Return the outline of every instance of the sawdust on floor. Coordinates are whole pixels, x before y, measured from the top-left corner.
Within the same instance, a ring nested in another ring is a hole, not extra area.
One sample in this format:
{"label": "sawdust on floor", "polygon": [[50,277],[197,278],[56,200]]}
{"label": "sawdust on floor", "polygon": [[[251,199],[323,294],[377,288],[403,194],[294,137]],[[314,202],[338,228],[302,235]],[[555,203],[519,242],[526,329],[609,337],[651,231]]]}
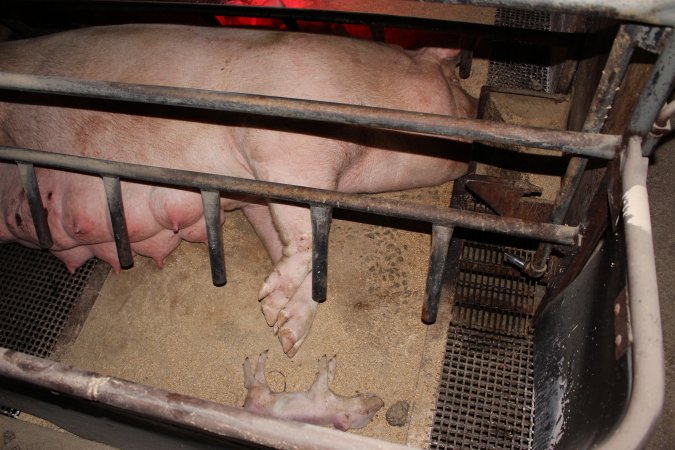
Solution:
{"label": "sawdust on floor", "polygon": [[[378,393],[386,404],[368,427],[356,432],[400,443],[406,442],[408,427],[391,427],[385,420],[386,408],[401,399],[415,405],[416,387],[427,329],[420,319],[428,263],[430,240],[428,225],[415,230],[335,219],[330,233],[328,300],[320,306],[311,332],[297,356],[290,360],[265,322],[256,299],[259,287],[272,266],[259,240],[241,212],[228,213],[224,231],[228,284],[221,288],[211,284],[208,255],[204,246],[184,243],[168,257],[162,270],[157,269],[149,258],[136,258],[134,268],[109,277],[78,338],[61,356],[60,361],[82,368],[230,405],[242,405],[245,394],[241,364],[247,356],[254,357],[266,349],[270,350],[267,368],[268,381],[274,390],[306,390],[313,381],[321,354],[337,354],[337,373],[332,389],[341,395],[354,395],[357,391]],[[439,205],[448,205],[451,183],[443,186],[385,195]],[[373,221],[373,216],[359,216],[358,220]],[[397,225],[410,228],[408,222]]]}

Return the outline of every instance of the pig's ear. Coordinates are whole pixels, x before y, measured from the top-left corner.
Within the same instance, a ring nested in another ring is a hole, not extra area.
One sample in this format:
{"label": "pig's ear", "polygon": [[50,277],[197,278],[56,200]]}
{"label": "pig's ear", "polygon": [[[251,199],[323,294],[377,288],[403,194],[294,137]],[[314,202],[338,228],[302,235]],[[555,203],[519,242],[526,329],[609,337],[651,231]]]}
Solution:
{"label": "pig's ear", "polygon": [[336,415],[336,420],[334,424],[335,428],[343,431],[347,431],[351,426],[351,414],[345,411],[339,411]]}

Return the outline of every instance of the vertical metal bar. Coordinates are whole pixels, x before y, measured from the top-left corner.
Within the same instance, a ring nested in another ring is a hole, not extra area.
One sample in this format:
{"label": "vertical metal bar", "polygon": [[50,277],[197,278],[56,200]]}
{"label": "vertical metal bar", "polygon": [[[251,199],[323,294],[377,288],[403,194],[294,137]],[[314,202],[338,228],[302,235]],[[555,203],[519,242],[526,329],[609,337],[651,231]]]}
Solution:
{"label": "vertical metal bar", "polygon": [[220,221],[220,191],[202,190],[201,193],[205,220],[209,254],[213,284],[217,286],[221,286],[227,283],[226,275],[222,233]]}
{"label": "vertical metal bar", "polygon": [[319,302],[326,299],[327,285],[327,265],[328,239],[329,231],[332,219],[332,207],[327,206],[311,205],[310,207],[312,226],[313,241],[312,262],[312,297],[315,301]]}
{"label": "vertical metal bar", "polygon": [[642,150],[644,156],[650,156],[658,139],[648,134],[656,120],[663,105],[667,100],[672,90],[675,73],[675,33],[671,35],[653,67],[651,73],[632,116],[627,131],[627,136],[636,135],[645,137]]}
{"label": "vertical metal bar", "polygon": [[422,311],[422,322],[429,324],[434,323],[436,320],[440,298],[441,289],[446,266],[448,252],[454,228],[454,227],[443,226],[434,224],[432,228],[432,245],[427,278],[426,293]]}
{"label": "vertical metal bar", "polygon": [[42,201],[33,164],[29,163],[17,163],[24,190],[26,194],[28,204],[38,240],[39,246],[44,249],[50,248],[53,243],[52,237],[49,229],[47,217]]}
{"label": "vertical metal bar", "polygon": [[113,233],[117,250],[120,267],[127,268],[133,266],[133,258],[126,223],[121,192],[121,186],[119,177],[105,176],[102,177],[111,219]]}
{"label": "vertical metal bar", "polygon": [[[642,34],[647,27],[639,25],[629,25],[621,26],[615,38],[583,127],[584,132],[598,133],[602,128],[606,119],[627,69],[635,47],[638,36]],[[554,224],[561,224],[566,215],[573,197],[579,186],[589,158],[574,155],[570,160],[565,174],[562,180],[549,221]],[[541,243],[538,248],[532,260],[526,264],[525,272],[530,276],[539,277],[545,273],[552,246],[548,243]]]}

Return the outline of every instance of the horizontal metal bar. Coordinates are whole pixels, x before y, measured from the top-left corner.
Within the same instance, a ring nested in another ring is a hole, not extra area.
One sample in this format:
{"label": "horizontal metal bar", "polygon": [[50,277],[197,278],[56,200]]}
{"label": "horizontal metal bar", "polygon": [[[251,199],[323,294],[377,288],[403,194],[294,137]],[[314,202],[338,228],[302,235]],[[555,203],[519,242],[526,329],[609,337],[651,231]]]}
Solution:
{"label": "horizontal metal bar", "polygon": [[603,17],[632,20],[659,25],[675,26],[675,4],[670,0],[581,0],[453,0],[427,0],[437,3],[457,4],[531,10],[569,13],[577,15],[589,14]]}
{"label": "horizontal metal bar", "polygon": [[124,212],[123,200],[121,193],[121,186],[119,177],[104,176],[103,181],[111,219],[112,228],[116,246],[120,267],[125,268],[130,268],[133,264],[133,257]]}
{"label": "horizontal metal bar", "polygon": [[439,225],[454,226],[530,238],[568,245],[579,245],[579,227],[575,227],[529,222],[519,219],[499,217],[493,215],[427,205],[390,199],[384,199],[369,195],[352,194],[228,176],[110,161],[4,146],[0,146],[0,160],[33,163],[41,166],[124,178],[179,187],[185,187],[248,195],[307,204],[321,204],[334,207],[402,218],[424,221]]}
{"label": "horizontal metal bar", "polygon": [[194,108],[314,121],[336,123],[425,134],[441,137],[456,138],[549,149],[612,160],[620,142],[621,136],[551,130],[543,128],[512,125],[503,123],[414,112],[327,102],[195,89],[98,81],[90,81],[22,74],[0,73],[0,89],[121,101]]}
{"label": "horizontal metal bar", "polygon": [[18,166],[19,171],[30,212],[38,240],[39,246],[44,249],[50,248],[53,243],[51,234],[49,229],[46,212],[44,208],[33,164],[29,163],[19,163]]}
{"label": "horizontal metal bar", "polygon": [[[127,422],[140,428],[150,426],[154,423],[174,426],[179,429],[193,430],[210,435],[210,447],[217,446],[217,436],[233,438],[238,442],[250,442],[253,447],[289,449],[340,450],[362,449],[367,450],[411,450],[409,447],[337,430],[309,424],[263,416],[241,408],[172,392],[162,389],[79,369],[54,361],[40,358],[0,347],[0,399],[6,387],[18,382],[27,383],[38,392],[43,389],[50,392],[55,396],[86,400],[94,405],[104,405],[104,412],[112,407],[135,417]],[[66,407],[78,410],[82,406],[77,402],[68,401]],[[111,420],[109,426],[115,431],[115,423]],[[129,442],[138,448],[138,442]],[[227,442],[220,448],[229,448]],[[148,425],[145,418],[151,419]]]}
{"label": "horizontal metal bar", "polygon": [[[202,2],[197,3],[157,1],[97,1],[65,0],[61,1],[49,0],[4,0],[0,9],[10,12],[25,11],[57,14],[61,15],[86,12],[97,13],[123,12],[127,15],[140,14],[187,14],[238,17],[250,17],[276,19],[288,23],[303,21],[363,25],[381,30],[385,28],[418,29],[426,31],[451,33],[455,35],[478,35],[499,40],[503,42],[531,42],[550,45],[577,45],[586,33],[558,31],[530,30],[480,23],[473,23],[415,16],[415,11],[406,10],[407,16],[369,12],[347,11],[321,9],[319,4],[315,9],[244,6]],[[372,34],[374,39],[379,31]]]}

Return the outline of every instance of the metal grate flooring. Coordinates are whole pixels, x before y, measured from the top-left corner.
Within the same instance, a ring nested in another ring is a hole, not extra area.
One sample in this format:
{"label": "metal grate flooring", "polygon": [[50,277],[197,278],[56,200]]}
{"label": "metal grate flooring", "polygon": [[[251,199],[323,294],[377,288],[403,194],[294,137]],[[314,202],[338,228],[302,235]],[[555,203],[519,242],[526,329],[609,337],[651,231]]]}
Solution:
{"label": "metal grate flooring", "polygon": [[[0,249],[0,346],[13,350],[45,358],[50,356],[75,306],[93,271],[97,260],[92,259],[78,269],[74,275],[69,274],[65,267],[56,257],[45,251],[31,249],[15,244],[1,244]],[[15,409],[0,405],[0,414],[15,417],[20,413]]]}
{"label": "metal grate flooring", "polygon": [[489,449],[529,449],[532,443],[533,403],[533,338],[504,336],[478,331],[462,326],[450,325],[436,411],[429,444],[429,449],[458,449],[462,448]]}
{"label": "metal grate flooring", "polygon": [[[526,260],[532,257],[535,250],[521,247],[522,242],[505,236],[480,235],[480,242],[475,235],[465,235],[453,241],[451,253],[455,255],[451,263],[456,268],[453,279],[454,304],[448,333],[434,420],[432,424],[428,448],[434,449],[532,449],[534,418],[534,384],[532,319],[544,288],[505,262],[504,252],[508,252]],[[457,185],[452,199],[458,208],[490,214],[489,208],[466,191],[463,184]]]}

